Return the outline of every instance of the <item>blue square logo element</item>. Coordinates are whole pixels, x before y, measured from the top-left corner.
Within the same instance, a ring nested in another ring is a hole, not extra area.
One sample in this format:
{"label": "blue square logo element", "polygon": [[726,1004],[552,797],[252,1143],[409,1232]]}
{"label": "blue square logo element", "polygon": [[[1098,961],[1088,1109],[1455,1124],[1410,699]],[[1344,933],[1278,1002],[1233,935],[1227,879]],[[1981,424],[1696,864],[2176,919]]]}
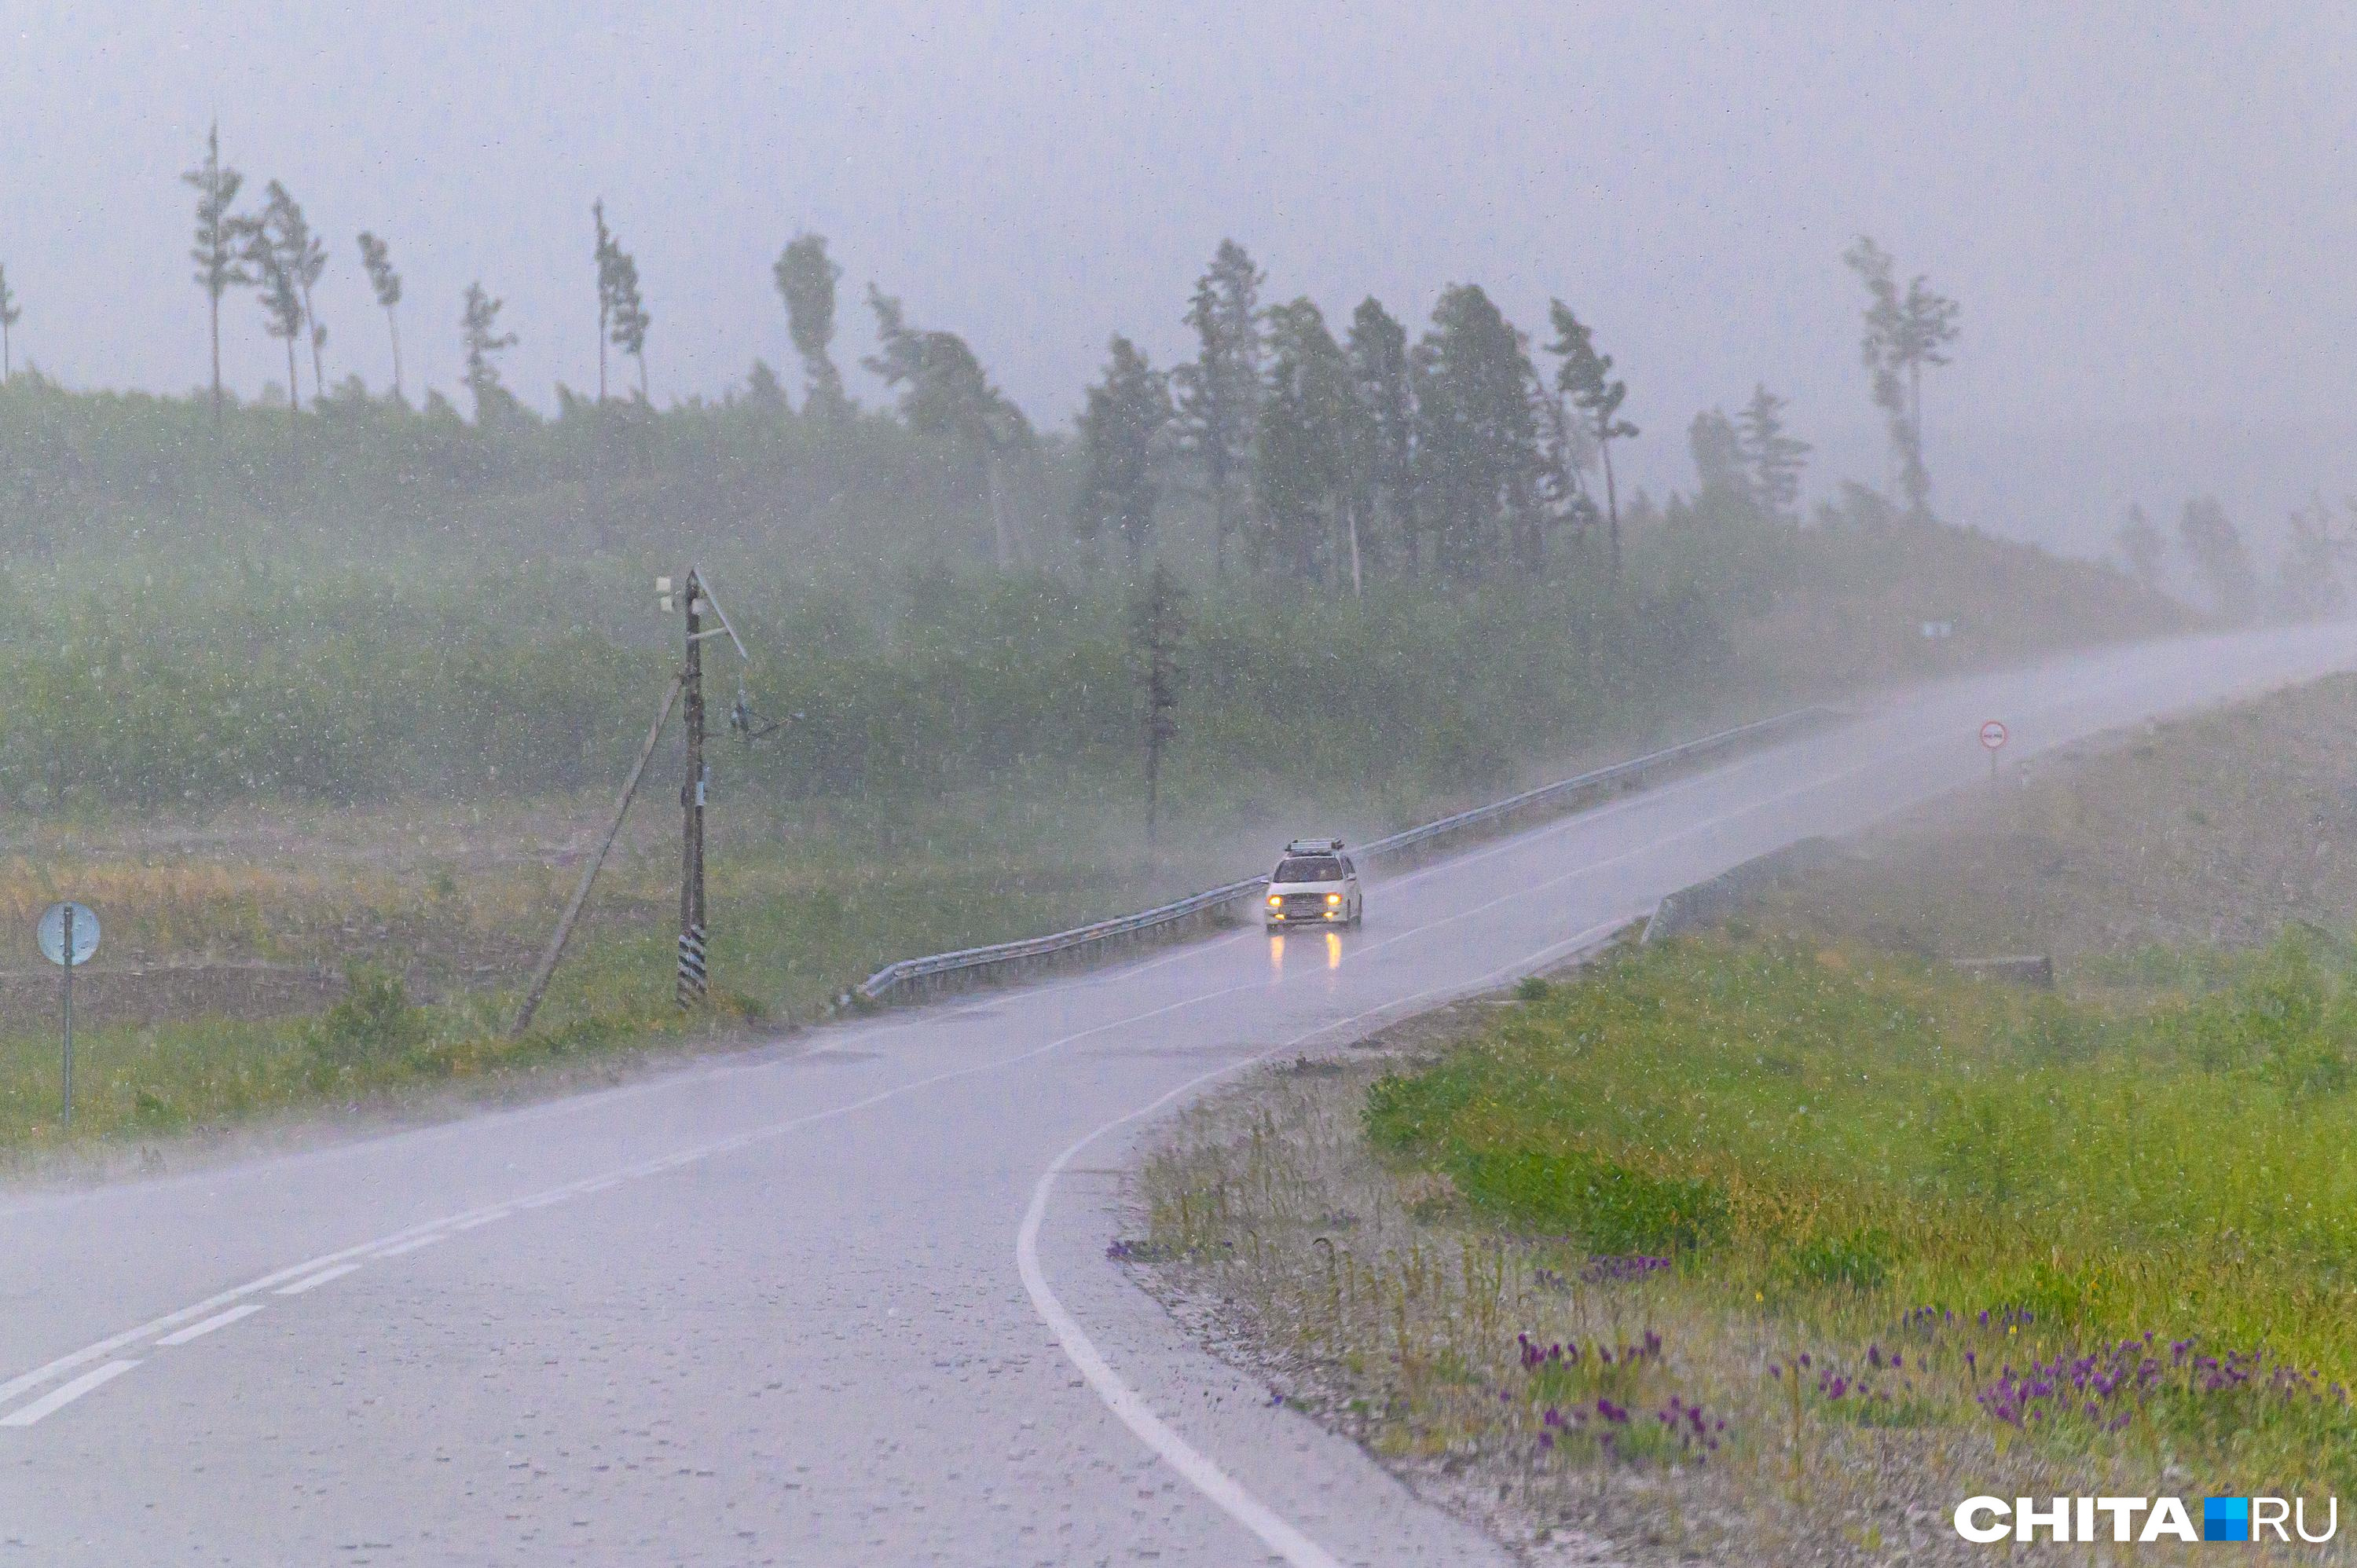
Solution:
{"label": "blue square logo element", "polygon": [[2206,1498],[2203,1503],[2203,1541],[2246,1541],[2250,1540],[2250,1500],[2246,1498]]}

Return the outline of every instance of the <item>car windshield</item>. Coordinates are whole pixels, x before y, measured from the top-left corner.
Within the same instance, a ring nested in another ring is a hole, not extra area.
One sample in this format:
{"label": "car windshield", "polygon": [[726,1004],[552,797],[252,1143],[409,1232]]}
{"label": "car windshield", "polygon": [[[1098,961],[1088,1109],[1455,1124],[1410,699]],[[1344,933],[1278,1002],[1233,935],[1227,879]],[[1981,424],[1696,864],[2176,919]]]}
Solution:
{"label": "car windshield", "polygon": [[1340,880],[1342,874],[1340,859],[1332,856],[1306,856],[1284,859],[1276,869],[1273,881],[1278,883],[1302,883]]}

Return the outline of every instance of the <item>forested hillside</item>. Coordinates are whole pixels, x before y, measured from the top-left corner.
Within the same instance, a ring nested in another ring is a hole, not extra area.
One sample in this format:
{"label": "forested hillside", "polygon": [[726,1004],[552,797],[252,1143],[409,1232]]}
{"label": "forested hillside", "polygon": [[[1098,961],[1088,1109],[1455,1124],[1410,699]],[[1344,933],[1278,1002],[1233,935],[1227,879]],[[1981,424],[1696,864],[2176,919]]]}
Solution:
{"label": "forested hillside", "polygon": [[307,285],[335,255],[284,187],[241,209],[241,179],[211,146],[187,181],[197,193],[198,298],[215,330],[237,331],[244,290],[286,351],[287,381],[249,400],[219,384],[183,397],[70,390],[18,371],[0,390],[0,809],[205,809],[240,799],[327,800],[571,791],[618,774],[670,667],[651,580],[698,562],[748,639],[750,665],[719,669],[776,730],[730,765],[745,783],[782,799],[915,800],[1023,777],[1050,789],[1133,774],[1144,720],[1142,625],[1165,640],[1172,784],[1399,779],[1417,789],[1480,789],[1539,759],[1800,693],[2190,622],[2147,585],[1940,522],[1921,456],[1921,372],[1954,332],[1953,302],[1893,285],[1890,257],[1864,241],[1847,260],[1867,289],[1864,339],[1892,446],[1892,496],[1856,486],[1804,520],[1800,501],[1809,450],[1764,384],[1733,418],[1707,410],[1690,427],[1694,492],[1658,499],[1620,491],[1613,448],[1639,438],[1613,360],[1562,300],[1534,339],[1473,283],[1450,285],[1420,327],[1367,296],[1334,322],[1309,298],[1278,299],[1243,246],[1222,241],[1189,298],[1171,302],[1197,352],[1166,370],[1118,334],[1071,431],[1037,429],[955,331],[911,323],[899,300],[867,287],[888,406],[861,407],[834,357],[841,271],[820,235],[795,236],[775,264],[799,385],[758,361],[726,398],[656,405],[645,350],[660,325],[603,204],[593,209],[598,387],[535,412],[501,380],[501,302],[476,285],[458,311],[467,405],[401,383],[402,282],[387,240],[363,234],[360,255],[385,316],[386,384],[328,383]]}

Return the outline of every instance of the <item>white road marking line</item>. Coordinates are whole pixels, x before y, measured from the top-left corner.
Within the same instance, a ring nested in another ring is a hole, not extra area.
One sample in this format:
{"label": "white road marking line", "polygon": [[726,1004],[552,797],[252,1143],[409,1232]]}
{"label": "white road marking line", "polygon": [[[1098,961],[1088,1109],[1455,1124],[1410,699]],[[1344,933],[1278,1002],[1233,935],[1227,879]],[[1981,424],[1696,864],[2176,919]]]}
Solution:
{"label": "white road marking line", "polygon": [[361,1265],[357,1262],[345,1262],[318,1272],[277,1289],[274,1294],[282,1296],[292,1296],[301,1294],[358,1271]]}
{"label": "white road marking line", "polygon": [[517,1210],[532,1210],[552,1206],[564,1201],[576,1195],[574,1189],[567,1187],[534,1195],[514,1201],[511,1207]]}
{"label": "white road marking line", "polygon": [[0,1427],[27,1427],[131,1369],[139,1363],[136,1359],[111,1361],[63,1385],[42,1397],[0,1419]]}
{"label": "white road marking line", "polygon": [[[1222,987],[1059,1037],[1015,1055],[932,1074],[857,1100],[663,1158],[644,1162],[608,1175],[613,1180],[636,1179],[663,1172],[678,1164],[721,1155],[956,1079],[1021,1065],[1088,1037],[1153,1019],[1192,1005],[1265,987],[1266,981],[1256,979],[1248,983]],[[501,1206],[424,1222],[297,1263],[85,1347],[0,1384],[0,1403],[52,1378],[99,1359],[125,1345],[177,1326],[222,1306],[328,1265],[438,1230],[464,1231],[505,1217],[509,1209]],[[1707,830],[1733,818],[1868,769],[1878,759],[1869,759],[1753,805],[1730,811],[1655,842],[1653,848]],[[1360,958],[1478,910],[1469,910],[1394,934],[1379,942],[1356,948],[1345,958]],[[1633,851],[1552,880],[1550,886],[1642,853]],[[1932,742],[1899,748],[1881,760],[1892,760],[1932,748]],[[1033,994],[1060,992],[1089,983],[1083,979],[1039,988]],[[1175,953],[1137,967],[1156,967],[1181,956]],[[912,1026],[899,1024],[875,1032],[888,1033]]]}
{"label": "white road marking line", "polygon": [[[1342,1568],[1340,1560],[1264,1503],[1216,1463],[1170,1428],[1110,1366],[1049,1284],[1039,1257],[1039,1237],[1057,1179],[1081,1153],[1106,1133],[1149,1114],[1201,1087],[1330,1032],[1459,987],[1438,986],[1318,1026],[1285,1041],[1200,1075],[1084,1135],[1060,1154],[1038,1180],[1017,1233],[1017,1258],[1019,1275],[1035,1308],[1094,1393],[1127,1428],[1199,1491],[1294,1568]],[[1470,983],[1477,990],[1501,975],[1542,962],[1548,954],[1598,941],[1627,923],[1625,917],[1597,925],[1571,939],[1547,945]]]}
{"label": "white road marking line", "polygon": [[[653,1176],[687,1161],[705,1159],[784,1136],[807,1126],[847,1116],[885,1102],[947,1082],[1020,1065],[1083,1039],[1225,996],[1265,988],[1258,979],[1248,983],[1223,987],[1071,1033],[1014,1055],[945,1070],[879,1090],[860,1099],[737,1134],[671,1156],[609,1173],[615,1181]],[[0,1386],[0,1403],[53,1377],[96,1359],[130,1342],[163,1332],[229,1304],[338,1262],[417,1238],[430,1230],[458,1232],[506,1217],[509,1206],[426,1221],[293,1265],[60,1357]]]}
{"label": "white road marking line", "polygon": [[[469,1229],[506,1215],[503,1208],[425,1221],[288,1266],[88,1345],[0,1384],[0,1404],[58,1376],[99,1359],[136,1340],[169,1330],[227,1305],[343,1260],[370,1253],[434,1230]],[[1085,1038],[1240,993],[1266,988],[1267,981],[1257,980],[1248,984],[1221,987],[1133,1015],[1083,1029],[1014,1055],[926,1076],[854,1101],[686,1151],[684,1160],[710,1158],[953,1080],[1021,1065]],[[1721,825],[1729,821],[1869,770],[1941,748],[1943,741],[1928,740],[1892,748],[1770,798],[1727,812],[1631,851],[1549,880],[1549,887]],[[1530,830],[1543,835],[1637,805],[1748,766],[1771,754],[1762,751],[1697,776]],[[1131,974],[1243,940],[1250,932],[1240,933],[1125,967]],[[1362,955],[1495,906],[1503,899],[1402,931],[1347,956]],[[1109,977],[1085,976],[1024,989],[1034,999],[1094,986],[1123,972]],[[921,1016],[848,1032],[846,1038],[869,1039],[906,1032],[926,1020]],[[657,1174],[681,1160],[675,1157],[625,1168],[597,1179],[610,1183]],[[520,1120],[541,1120],[577,1107],[580,1101],[562,1101],[517,1114]],[[2257,679],[2246,683],[2251,690],[2272,689],[2298,677]],[[1464,857],[1454,857],[1397,880],[1417,880]],[[2041,705],[2034,712],[2049,717],[2079,703],[2067,702]],[[1493,854],[1525,835],[1515,835],[1479,853]],[[1910,794],[1889,805],[1892,811],[1920,797]],[[625,1095],[643,1090],[622,1088],[608,1094]]]}
{"label": "white road marking line", "polygon": [[425,1227],[414,1227],[294,1264],[155,1318],[51,1360],[0,1385],[0,1404],[4,1404],[18,1394],[76,1368],[88,1364],[137,1340],[157,1335],[232,1303],[330,1263],[412,1235]]}
{"label": "white road marking line", "polygon": [[448,1231],[434,1231],[407,1240],[376,1250],[372,1255],[380,1259],[390,1259],[404,1255],[448,1240]]}
{"label": "white road marking line", "polygon": [[169,1348],[181,1346],[263,1310],[262,1303],[247,1303],[223,1311],[155,1341],[158,1346]]}

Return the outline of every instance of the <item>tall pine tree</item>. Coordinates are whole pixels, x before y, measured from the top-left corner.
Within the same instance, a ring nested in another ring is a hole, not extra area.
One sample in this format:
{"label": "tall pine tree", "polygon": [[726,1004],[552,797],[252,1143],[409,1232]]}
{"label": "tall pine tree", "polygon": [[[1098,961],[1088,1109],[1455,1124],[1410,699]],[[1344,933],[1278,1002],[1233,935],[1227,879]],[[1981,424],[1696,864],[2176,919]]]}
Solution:
{"label": "tall pine tree", "polygon": [[462,308],[461,329],[465,369],[464,381],[472,397],[477,425],[487,428],[504,418],[516,402],[501,382],[496,364],[497,356],[518,341],[514,332],[500,333],[497,320],[505,302],[490,296],[479,280],[468,285]]}
{"label": "tall pine tree", "polygon": [[649,390],[645,349],[651,317],[643,303],[635,259],[622,249],[607,223],[601,199],[593,204],[599,324],[599,400],[602,404],[608,398],[606,348],[608,342],[638,360],[640,402],[648,401]]}
{"label": "tall pine tree", "polygon": [[1199,278],[1183,321],[1195,334],[1198,350],[1193,360],[1177,368],[1173,379],[1188,446],[1200,468],[1214,513],[1213,554],[1215,572],[1224,572],[1227,542],[1240,525],[1239,489],[1246,475],[1261,389],[1261,347],[1258,298],[1265,277],[1242,245],[1223,238],[1209,267]]}
{"label": "tall pine tree", "polygon": [[286,242],[293,235],[285,221],[285,191],[274,180],[268,190],[269,199],[261,217],[241,222],[244,274],[253,283],[264,316],[266,333],[285,342],[288,372],[287,395],[290,411],[301,408],[295,344],[304,335],[306,319],[297,272],[300,255]]}
{"label": "tall pine tree", "polygon": [[602,197],[592,202],[594,234],[593,259],[595,267],[597,313],[597,402],[601,406],[608,401],[608,355],[616,303],[617,265],[619,251],[605,218]]}
{"label": "tall pine tree", "polygon": [[1017,447],[1028,447],[1033,436],[1024,414],[991,381],[971,348],[954,332],[909,327],[899,298],[883,295],[871,282],[867,298],[877,325],[878,352],[862,362],[900,395],[902,415],[911,428],[945,437],[957,459],[973,474],[990,522],[994,563],[1003,571],[1019,564],[1025,553],[1003,493],[1001,464]]}
{"label": "tall pine tree", "polygon": [[242,262],[245,244],[243,226],[234,213],[234,204],[242,182],[241,172],[221,163],[217,121],[209,130],[204,162],[179,177],[197,191],[195,242],[190,253],[196,268],[195,281],[207,295],[211,349],[211,399],[216,425],[220,421],[223,401],[220,343],[220,302],[230,288],[253,282]]}
{"label": "tall pine tree", "polygon": [[403,286],[401,275],[390,263],[388,243],[371,232],[361,231],[357,242],[374,297],[387,317],[393,357],[393,389],[395,401],[404,399],[402,363],[396,308],[402,299]]}
{"label": "tall pine tree", "polygon": [[2213,497],[2190,498],[2185,505],[2179,522],[2179,542],[2208,593],[2212,607],[2222,618],[2233,621],[2248,618],[2256,607],[2258,577],[2243,536]]}
{"label": "tall pine tree", "polygon": [[1133,570],[1141,563],[1152,542],[1158,489],[1156,473],[1159,442],[1174,413],[1166,381],[1127,338],[1116,334],[1110,339],[1103,380],[1086,392],[1086,406],[1078,420],[1083,473],[1074,509],[1075,537],[1091,542],[1108,533],[1119,539]]}
{"label": "tall pine tree", "polygon": [[[1410,572],[1418,567],[1420,535],[1414,484],[1415,407],[1405,328],[1372,295],[1361,301],[1353,313],[1347,347],[1361,403],[1366,413],[1372,456],[1363,468],[1363,478],[1371,484],[1372,499],[1403,547]],[[1373,533],[1378,510],[1370,510],[1361,524],[1362,532]]]}
{"label": "tall pine tree", "polygon": [[1772,516],[1788,519],[1794,515],[1800,491],[1800,478],[1812,446],[1788,434],[1783,418],[1786,401],[1757,382],[1752,398],[1738,415],[1742,458],[1749,472],[1752,491],[1760,505]]}
{"label": "tall pine tree", "polygon": [[1640,428],[1619,415],[1628,392],[1625,381],[1610,378],[1613,359],[1596,350],[1592,333],[1561,300],[1553,300],[1549,311],[1557,338],[1547,349],[1560,360],[1555,384],[1579,412],[1587,433],[1596,443],[1606,482],[1609,570],[1616,583],[1620,575],[1622,553],[1611,445],[1614,440],[1640,435]]}
{"label": "tall pine tree", "polygon": [[1298,578],[1321,579],[1329,554],[1344,556],[1351,547],[1346,494],[1351,461],[1366,449],[1361,428],[1363,420],[1349,360],[1332,337],[1314,302],[1302,297],[1267,311],[1267,380],[1256,418],[1253,453],[1254,553],[1257,559],[1275,559]]}
{"label": "tall pine tree", "polygon": [[642,299],[635,258],[627,253],[617,252],[611,340],[638,363],[640,402],[651,402],[646,345],[651,317]]}
{"label": "tall pine tree", "polygon": [[0,383],[13,379],[13,364],[9,333],[23,313],[6,279],[5,265],[0,265]]}
{"label": "tall pine tree", "polygon": [[327,259],[324,244],[311,229],[303,209],[280,182],[273,180],[267,188],[266,203],[262,221],[301,303],[303,332],[309,343],[314,367],[314,403],[323,392],[322,352],[327,334],[316,313],[314,289],[325,268]]}
{"label": "tall pine tree", "polygon": [[1495,556],[1507,523],[1513,524],[1515,549],[1529,570],[1539,566],[1534,489],[1540,466],[1536,418],[1528,392],[1535,376],[1520,335],[1479,285],[1462,285],[1445,289],[1412,356],[1416,416],[1415,490],[1441,570],[1461,578],[1480,575]]}
{"label": "tall pine tree", "polygon": [[1897,487],[1915,518],[1928,518],[1931,484],[1924,455],[1921,385],[1923,369],[1949,363],[1943,349],[1958,336],[1959,305],[1930,289],[1925,274],[1916,274],[1902,295],[1896,283],[1894,259],[1870,238],[1861,236],[1843,258],[1868,293],[1862,317],[1861,360],[1869,372],[1872,400],[1884,415],[1892,448]]}
{"label": "tall pine tree", "polygon": [[826,238],[815,233],[801,233],[782,251],[772,270],[775,285],[787,311],[789,336],[805,369],[805,412],[829,421],[839,420],[850,411],[842,378],[831,357],[831,345],[835,333],[836,287],[843,269],[828,256]]}
{"label": "tall pine tree", "polygon": [[1747,508],[1757,504],[1752,480],[1743,458],[1740,440],[1735,424],[1720,408],[1711,408],[1697,413],[1688,430],[1688,443],[1696,471],[1699,500],[1728,502]]}

